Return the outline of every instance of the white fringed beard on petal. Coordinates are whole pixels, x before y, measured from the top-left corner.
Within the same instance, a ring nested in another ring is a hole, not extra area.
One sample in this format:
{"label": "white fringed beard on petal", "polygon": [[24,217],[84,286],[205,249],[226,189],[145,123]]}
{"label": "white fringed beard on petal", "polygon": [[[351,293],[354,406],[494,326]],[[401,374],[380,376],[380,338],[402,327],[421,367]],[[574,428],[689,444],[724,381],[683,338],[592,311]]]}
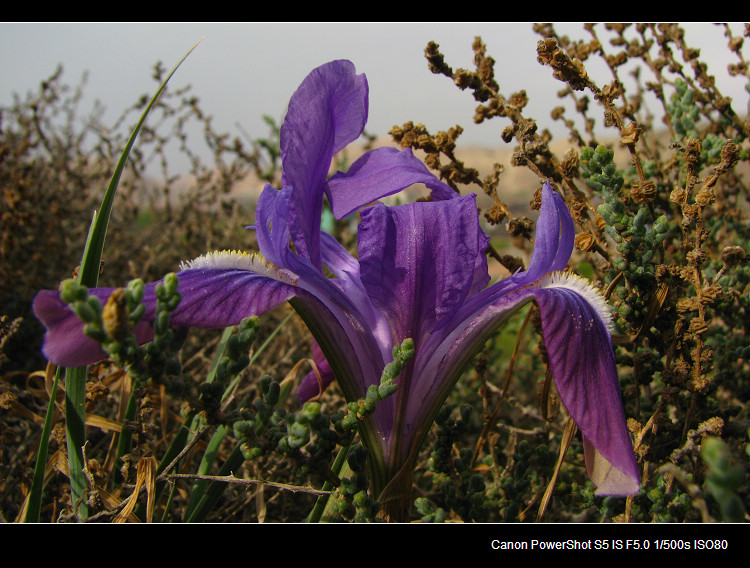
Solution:
{"label": "white fringed beard on petal", "polygon": [[609,305],[598,288],[592,285],[590,281],[571,272],[563,271],[557,271],[546,274],[532,285],[533,287],[540,288],[564,288],[572,290],[585,298],[598,314],[605,325],[608,331],[612,332],[614,326],[612,316]]}
{"label": "white fringed beard on petal", "polygon": [[181,262],[179,267],[181,271],[191,269],[233,269],[248,270],[256,274],[297,286],[298,276],[285,269],[280,268],[265,260],[260,254],[231,250],[209,252],[191,260]]}

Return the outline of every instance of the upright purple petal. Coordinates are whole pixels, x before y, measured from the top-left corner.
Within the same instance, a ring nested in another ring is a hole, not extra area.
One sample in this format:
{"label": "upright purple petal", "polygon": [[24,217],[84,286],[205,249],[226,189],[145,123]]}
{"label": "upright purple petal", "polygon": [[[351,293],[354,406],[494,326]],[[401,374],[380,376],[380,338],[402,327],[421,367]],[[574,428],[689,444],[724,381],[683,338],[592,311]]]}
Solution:
{"label": "upright purple petal", "polygon": [[533,250],[528,268],[523,277],[523,282],[527,284],[533,282],[548,272],[563,270],[566,266],[571,256],[574,244],[575,231],[572,219],[563,199],[558,193],[553,190],[547,181],[542,188],[542,201],[540,215],[537,221]]}
{"label": "upright purple petal", "polygon": [[[472,288],[479,258],[483,258],[487,241],[478,237],[478,221],[474,195],[451,200],[412,204],[394,207],[377,205],[363,211],[358,234],[362,282],[374,305],[391,324],[391,331],[397,343],[408,337],[417,342],[451,317],[466,300]],[[488,278],[485,264],[483,278]]]}
{"label": "upright purple petal", "polygon": [[286,187],[278,190],[267,183],[262,192],[256,206],[255,223],[253,227],[256,233],[256,238],[260,252],[268,261],[278,266],[287,266],[290,253],[289,201],[293,192],[292,188]]}
{"label": "upright purple petal", "polygon": [[364,128],[368,112],[368,87],[364,75],[356,75],[354,65],[348,61],[333,61],[314,70],[307,76],[290,100],[287,113],[280,131],[280,140],[282,163],[282,185],[293,189],[289,204],[289,226],[297,251],[312,260],[315,265],[319,264],[319,229],[323,200],[324,188],[333,155],[360,136]]}
{"label": "upright purple petal", "polygon": [[299,162],[299,156],[313,150],[309,148],[300,148],[299,144],[306,143],[312,146],[328,147],[326,136],[331,133],[330,155],[327,160],[359,137],[363,131],[368,118],[369,88],[364,74],[357,75],[354,64],[347,60],[335,60],[320,66],[309,73],[291,97],[282,129],[286,134],[282,151],[282,157],[284,168],[289,164],[291,168]]}

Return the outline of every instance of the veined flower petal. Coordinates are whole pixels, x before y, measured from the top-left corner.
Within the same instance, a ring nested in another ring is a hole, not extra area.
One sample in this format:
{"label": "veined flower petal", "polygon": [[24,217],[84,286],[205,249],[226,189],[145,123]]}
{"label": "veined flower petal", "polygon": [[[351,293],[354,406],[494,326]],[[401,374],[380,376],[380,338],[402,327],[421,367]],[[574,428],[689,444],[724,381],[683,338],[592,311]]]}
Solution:
{"label": "veined flower petal", "polygon": [[607,330],[611,332],[613,328],[613,321],[610,307],[600,291],[588,280],[568,271],[557,271],[548,273],[532,285],[532,287],[539,288],[565,288],[577,293],[590,305],[599,317]]}
{"label": "veined flower petal", "polygon": [[[182,296],[181,302],[171,315],[171,326],[178,327],[220,328],[236,325],[245,317],[262,314],[294,297],[299,291],[290,275],[262,261],[250,259],[250,255],[211,254],[192,261],[193,265],[177,273],[178,290]],[[73,367],[90,364],[107,357],[99,345],[84,334],[84,324],[61,298],[58,291],[44,290],[38,293],[33,302],[34,313],[47,329],[42,350],[48,360],[58,365]],[[155,319],[156,305],[155,289],[159,281],[144,285],[143,303],[147,309],[135,331],[140,343],[153,339],[153,333],[149,325]],[[104,304],[116,288],[97,288],[88,291]],[[213,264],[244,264],[247,266],[210,266]],[[254,273],[249,266],[255,266],[262,274]]]}
{"label": "veined flower petal", "polygon": [[478,238],[478,221],[474,194],[452,200],[410,204],[393,207],[377,205],[364,210],[358,233],[361,279],[374,305],[388,319],[396,345],[406,338],[411,338],[418,343],[425,336],[447,321],[466,300],[472,291],[478,265],[485,285],[488,279],[486,265],[478,263],[478,259],[484,261],[487,240]]}
{"label": "veined flower petal", "polygon": [[[606,488],[598,488],[599,494],[628,495],[638,491],[639,475],[623,408],[613,349],[607,323],[601,316],[601,305],[591,298],[590,292],[565,285],[531,289],[540,310],[544,342],[556,387],[563,403],[585,438],[606,461],[618,470],[619,474],[598,475],[594,482],[607,481]],[[599,466],[587,465],[591,471],[605,471]],[[587,459],[593,458],[592,452],[587,452]]]}
{"label": "veined flower petal", "polygon": [[532,280],[528,272],[521,272],[493,285],[467,300],[455,313],[453,319],[425,341],[415,358],[413,375],[431,380],[413,380],[402,434],[416,441],[426,433],[424,424],[429,424],[464,368],[493,332],[530,301],[535,300],[541,311],[544,339],[554,380],[564,404],[577,424],[590,448],[586,455],[590,471],[596,473],[592,480],[603,485],[597,489],[602,495],[629,495],[638,491],[639,476],[623,410],[610,333],[612,318],[609,307],[599,291],[584,279],[569,272],[550,270],[566,264],[571,238],[563,233],[572,229],[569,213],[553,200],[552,190],[546,185],[543,197],[547,202],[541,213],[546,216],[537,226],[537,240],[544,242],[544,248],[537,254],[533,269],[539,276]]}
{"label": "veined flower petal", "polygon": [[364,206],[401,191],[412,185],[420,183],[432,190],[433,197],[437,199],[448,199],[458,196],[454,190],[431,174],[424,164],[415,157],[409,148],[400,151],[391,147],[383,147],[368,152],[356,160],[346,172],[337,172],[327,181],[327,194],[335,217],[340,219],[345,217]]}
{"label": "veined flower petal", "polygon": [[280,147],[282,162],[282,185],[292,190],[288,207],[290,233],[298,254],[307,257],[316,266],[320,267],[320,223],[325,185],[333,155],[359,137],[364,129],[368,114],[368,84],[364,75],[357,75],[353,64],[348,60],[333,61],[314,70],[306,77],[290,99],[286,116],[280,130]]}

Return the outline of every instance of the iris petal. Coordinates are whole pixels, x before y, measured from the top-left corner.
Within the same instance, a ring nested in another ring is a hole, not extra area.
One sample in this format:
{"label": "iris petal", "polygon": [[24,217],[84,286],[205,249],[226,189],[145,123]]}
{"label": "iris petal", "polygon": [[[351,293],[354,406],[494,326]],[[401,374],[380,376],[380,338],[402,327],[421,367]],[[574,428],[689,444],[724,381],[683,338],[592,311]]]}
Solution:
{"label": "iris petal", "polygon": [[606,486],[598,488],[603,494],[628,495],[637,490],[639,476],[623,409],[610,334],[595,308],[578,292],[562,287],[534,289],[534,295],[541,314],[544,341],[556,387],[563,403],[585,438],[607,462],[619,471],[618,475],[611,474],[600,476],[599,483],[607,480]]}
{"label": "iris petal", "polygon": [[286,116],[280,131],[280,146],[282,162],[282,185],[293,189],[289,207],[289,226],[298,253],[310,258],[314,264],[319,265],[319,229],[324,188],[333,155],[360,136],[366,123],[368,112],[368,85],[364,75],[356,75],[353,63],[341,60],[329,63],[314,70],[308,75],[291,98]]}
{"label": "iris petal", "polygon": [[483,242],[477,239],[478,222],[475,197],[471,195],[450,200],[390,207],[376,205],[364,211],[359,229],[359,257],[362,281],[372,302],[390,323],[395,343],[410,337],[416,342],[451,317],[468,296],[474,281],[478,257],[484,258]]}
{"label": "iris petal", "polygon": [[[211,268],[206,267],[188,269],[178,273],[178,290],[183,298],[171,317],[171,325],[177,327],[220,328],[239,324],[244,317],[259,315],[287,301],[299,292],[287,276],[274,278],[257,274],[247,269],[231,268]],[[33,302],[34,313],[47,329],[42,351],[49,360],[58,365],[73,367],[87,365],[103,359],[106,355],[97,344],[83,333],[84,324],[62,299],[57,291],[43,290],[37,294]],[[155,317],[156,299],[154,290],[159,282],[145,284],[143,299],[146,310],[136,331],[137,338],[142,343],[154,338],[148,323],[152,323]],[[115,288],[97,288],[88,291],[105,303]]]}
{"label": "iris petal", "polygon": [[[78,367],[87,365],[103,359],[107,356],[98,343],[83,333],[84,324],[61,298],[58,291],[48,290],[42,290],[35,296],[32,306],[34,314],[46,326],[46,331],[42,348],[42,352],[47,359],[54,364],[66,367]],[[140,342],[147,342],[153,339],[153,329],[143,320],[134,330],[136,336]],[[115,288],[100,288],[90,291],[91,294],[97,296],[104,304]]]}
{"label": "iris petal", "polygon": [[439,199],[448,199],[456,196],[455,191],[432,175],[421,161],[416,158],[408,148],[401,151],[390,147],[384,147],[370,151],[361,157],[345,172],[338,172],[329,179],[327,184],[329,200],[335,217],[340,219],[345,217],[362,207],[414,185],[420,183],[432,190],[433,197]]}
{"label": "iris petal", "polygon": [[519,284],[530,284],[549,272],[563,270],[570,258],[574,244],[575,230],[572,219],[563,199],[557,192],[553,191],[549,183],[545,183],[542,189],[542,201],[540,214],[536,224],[536,229],[533,248],[528,268]]}

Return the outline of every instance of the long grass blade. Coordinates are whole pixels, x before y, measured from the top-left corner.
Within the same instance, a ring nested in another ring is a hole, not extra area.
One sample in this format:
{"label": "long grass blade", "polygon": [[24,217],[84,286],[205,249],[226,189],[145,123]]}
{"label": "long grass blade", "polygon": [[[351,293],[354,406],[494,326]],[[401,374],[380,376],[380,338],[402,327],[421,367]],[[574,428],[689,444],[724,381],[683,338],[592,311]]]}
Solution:
{"label": "long grass blade", "polygon": [[54,380],[51,390],[49,403],[42,431],[39,450],[37,454],[32,484],[27,502],[27,510],[24,518],[25,522],[39,523],[41,518],[41,505],[44,479],[49,447],[49,437],[51,432],[55,406],[55,398],[58,382],[61,375],[61,368],[56,368]]}
{"label": "long grass blade", "polygon": [[83,447],[86,441],[85,418],[86,386],[86,367],[66,368],[65,385],[65,413],[66,439],[70,472],[70,480],[72,504],[75,512],[82,519],[88,517],[88,508],[85,501],[87,483],[83,453]]}

